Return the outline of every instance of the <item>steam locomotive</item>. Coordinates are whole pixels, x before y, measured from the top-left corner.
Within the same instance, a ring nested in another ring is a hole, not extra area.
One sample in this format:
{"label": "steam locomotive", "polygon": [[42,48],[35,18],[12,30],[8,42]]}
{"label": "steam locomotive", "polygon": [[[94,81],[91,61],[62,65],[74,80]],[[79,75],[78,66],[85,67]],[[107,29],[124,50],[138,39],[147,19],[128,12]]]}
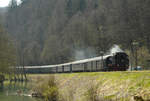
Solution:
{"label": "steam locomotive", "polygon": [[129,62],[128,55],[124,52],[117,52],[110,55],[107,55],[93,58],[81,60],[67,63],[56,65],[39,66],[25,66],[24,69],[26,73],[64,73],[71,72],[69,73],[76,72],[89,72],[106,71],[126,71],[129,67]]}

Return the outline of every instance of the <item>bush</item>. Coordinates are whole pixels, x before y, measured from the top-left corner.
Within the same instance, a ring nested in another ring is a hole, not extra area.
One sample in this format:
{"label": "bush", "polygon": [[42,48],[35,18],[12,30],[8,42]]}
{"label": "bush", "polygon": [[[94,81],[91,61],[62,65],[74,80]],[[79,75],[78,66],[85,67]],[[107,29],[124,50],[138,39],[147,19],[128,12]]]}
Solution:
{"label": "bush", "polygon": [[3,82],[5,79],[4,75],[0,75],[0,82]]}
{"label": "bush", "polygon": [[57,85],[55,81],[55,80],[54,76],[51,76],[47,84],[47,90],[46,88],[43,94],[43,96],[44,96],[46,101],[58,101],[59,99],[59,93]]}
{"label": "bush", "polygon": [[47,79],[49,80],[45,80],[41,78],[37,78],[39,79],[38,84],[33,90],[34,90],[34,93],[35,91],[38,95],[42,95],[40,96],[42,97],[46,100],[44,101],[58,101],[59,99],[59,93],[57,85],[55,81],[55,80],[54,76],[51,76]]}

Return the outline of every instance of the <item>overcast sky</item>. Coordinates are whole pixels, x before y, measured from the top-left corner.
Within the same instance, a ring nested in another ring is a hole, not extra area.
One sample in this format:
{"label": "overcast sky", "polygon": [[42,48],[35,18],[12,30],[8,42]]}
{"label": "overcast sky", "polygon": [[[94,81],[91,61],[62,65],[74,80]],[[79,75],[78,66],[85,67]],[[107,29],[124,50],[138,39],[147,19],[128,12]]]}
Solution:
{"label": "overcast sky", "polygon": [[[9,5],[9,1],[11,0],[0,0],[0,7],[5,7]],[[17,0],[19,1],[21,0]]]}

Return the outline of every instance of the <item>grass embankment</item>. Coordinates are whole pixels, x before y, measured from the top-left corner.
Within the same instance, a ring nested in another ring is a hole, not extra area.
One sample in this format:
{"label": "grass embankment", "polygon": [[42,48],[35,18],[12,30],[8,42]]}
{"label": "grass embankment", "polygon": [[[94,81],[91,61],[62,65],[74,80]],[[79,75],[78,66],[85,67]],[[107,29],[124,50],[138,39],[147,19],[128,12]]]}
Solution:
{"label": "grass embankment", "polygon": [[61,74],[41,75],[29,75],[29,78],[33,80],[32,81],[36,82],[36,87],[34,87],[42,92],[40,93],[42,93],[48,96],[48,93],[53,91],[46,89],[50,88],[52,89],[48,82],[49,78],[49,76],[54,76],[57,87],[55,85],[53,89],[57,90],[57,91],[53,93],[59,93],[65,100],[66,101],[102,101],[107,99],[108,100],[115,100],[122,101],[120,100],[127,101],[135,100],[140,101],[150,101],[150,72],[148,71],[143,71],[139,72],[103,72],[83,73]]}

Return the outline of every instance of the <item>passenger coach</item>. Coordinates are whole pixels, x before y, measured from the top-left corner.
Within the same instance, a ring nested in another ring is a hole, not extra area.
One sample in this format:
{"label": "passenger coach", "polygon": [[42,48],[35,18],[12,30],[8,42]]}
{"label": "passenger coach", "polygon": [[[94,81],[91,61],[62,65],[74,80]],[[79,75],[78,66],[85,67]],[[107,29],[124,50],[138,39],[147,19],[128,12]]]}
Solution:
{"label": "passenger coach", "polygon": [[66,63],[57,65],[38,66],[25,66],[25,72],[28,73],[58,73],[75,72],[88,72],[105,71],[126,71],[129,67],[129,62],[128,55],[126,53],[122,52],[117,52],[115,53],[110,55],[106,55],[102,57],[103,56],[87,59],[81,60],[73,62]]}

